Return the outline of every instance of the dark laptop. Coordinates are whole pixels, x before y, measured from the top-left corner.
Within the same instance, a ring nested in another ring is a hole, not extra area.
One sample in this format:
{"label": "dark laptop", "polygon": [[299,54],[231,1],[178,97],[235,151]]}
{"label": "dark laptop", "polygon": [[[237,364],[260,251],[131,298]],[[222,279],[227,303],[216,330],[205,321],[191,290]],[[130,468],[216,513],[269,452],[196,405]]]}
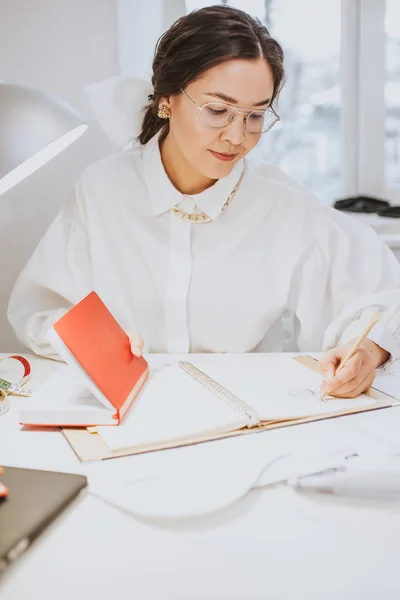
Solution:
{"label": "dark laptop", "polygon": [[42,531],[78,494],[87,484],[86,476],[57,472],[5,467],[0,479],[8,488],[8,496],[0,501],[0,572],[23,552],[29,545]]}

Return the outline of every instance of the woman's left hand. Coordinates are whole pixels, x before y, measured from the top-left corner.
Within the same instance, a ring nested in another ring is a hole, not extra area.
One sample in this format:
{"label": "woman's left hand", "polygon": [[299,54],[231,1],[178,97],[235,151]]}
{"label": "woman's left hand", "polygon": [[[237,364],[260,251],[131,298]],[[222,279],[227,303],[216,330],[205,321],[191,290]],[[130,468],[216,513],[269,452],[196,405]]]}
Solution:
{"label": "woman's left hand", "polygon": [[354,398],[368,390],[371,386],[375,378],[377,368],[389,359],[390,354],[372,341],[367,339],[352,357],[348,360],[343,368],[336,375],[336,369],[346,355],[353,344],[353,341],[327,352],[319,362],[321,367],[324,378],[321,388],[321,393],[340,398]]}
{"label": "woman's left hand", "polygon": [[144,341],[140,333],[134,330],[127,330],[126,333],[129,339],[129,340],[131,347],[131,351],[134,356],[139,357],[142,355],[144,345]]}

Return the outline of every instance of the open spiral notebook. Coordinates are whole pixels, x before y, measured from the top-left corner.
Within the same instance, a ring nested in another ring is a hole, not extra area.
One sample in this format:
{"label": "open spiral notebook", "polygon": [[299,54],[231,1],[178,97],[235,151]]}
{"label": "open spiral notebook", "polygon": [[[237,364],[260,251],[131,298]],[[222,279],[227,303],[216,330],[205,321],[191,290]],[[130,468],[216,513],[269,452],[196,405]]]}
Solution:
{"label": "open spiral notebook", "polygon": [[64,429],[64,434],[81,460],[94,460],[174,447],[258,431],[265,429],[391,406],[396,403],[394,399],[374,390],[355,399],[330,399],[326,402],[320,400],[319,390],[321,379],[318,369],[318,362],[310,357],[299,357],[295,360],[283,354],[273,360],[254,355],[191,355],[188,360],[181,360],[152,372],[148,382],[139,395],[123,421],[118,427],[99,426],[90,430]]}
{"label": "open spiral notebook", "polygon": [[[29,406],[20,411],[20,424],[32,426],[64,426],[64,434],[82,460],[105,458],[180,446],[280,426],[390,406],[398,401],[386,396],[374,397],[374,389],[356,399],[332,399],[321,401],[320,393],[321,375],[318,371],[318,362],[304,363],[304,356],[296,361],[284,354],[270,355],[259,353],[235,354],[191,354],[178,357],[164,356],[158,369],[152,355],[148,355],[149,363],[142,357],[133,357],[127,335],[98,295],[93,290],[54,324],[48,335],[49,341],[67,364],[59,368],[32,396]],[[165,360],[173,360],[173,364],[165,365]]]}

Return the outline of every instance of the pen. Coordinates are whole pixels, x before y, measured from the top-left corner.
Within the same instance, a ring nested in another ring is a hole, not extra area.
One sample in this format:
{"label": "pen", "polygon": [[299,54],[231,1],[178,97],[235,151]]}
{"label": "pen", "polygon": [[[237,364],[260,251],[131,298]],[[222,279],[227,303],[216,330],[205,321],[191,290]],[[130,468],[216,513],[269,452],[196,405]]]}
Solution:
{"label": "pen", "polygon": [[299,477],[288,484],[298,489],[311,492],[317,492],[356,497],[390,500],[400,500],[400,470],[396,471],[389,471],[375,470],[367,471],[363,470],[358,472],[339,472]]}
{"label": "pen", "polygon": [[[355,354],[370,332],[379,320],[380,316],[379,312],[374,312],[369,321],[359,336],[355,341],[345,356],[340,363],[336,370],[335,375],[341,371],[344,367],[348,360]],[[321,400],[324,400],[327,394],[321,395]]]}

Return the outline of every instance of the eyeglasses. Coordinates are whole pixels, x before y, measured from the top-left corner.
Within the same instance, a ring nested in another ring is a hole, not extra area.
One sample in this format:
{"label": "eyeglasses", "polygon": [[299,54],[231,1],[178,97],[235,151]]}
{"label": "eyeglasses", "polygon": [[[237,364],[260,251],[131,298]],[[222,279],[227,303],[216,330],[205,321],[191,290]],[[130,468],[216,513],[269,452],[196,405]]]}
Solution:
{"label": "eyeglasses", "polygon": [[196,107],[198,111],[198,118],[201,124],[208,127],[217,128],[223,128],[228,126],[234,122],[240,113],[247,115],[244,118],[247,132],[253,134],[261,134],[270,131],[273,126],[281,119],[271,105],[263,110],[255,110],[243,109],[226,103],[216,102],[211,102],[200,106],[181,88],[181,90],[185,95]]}

